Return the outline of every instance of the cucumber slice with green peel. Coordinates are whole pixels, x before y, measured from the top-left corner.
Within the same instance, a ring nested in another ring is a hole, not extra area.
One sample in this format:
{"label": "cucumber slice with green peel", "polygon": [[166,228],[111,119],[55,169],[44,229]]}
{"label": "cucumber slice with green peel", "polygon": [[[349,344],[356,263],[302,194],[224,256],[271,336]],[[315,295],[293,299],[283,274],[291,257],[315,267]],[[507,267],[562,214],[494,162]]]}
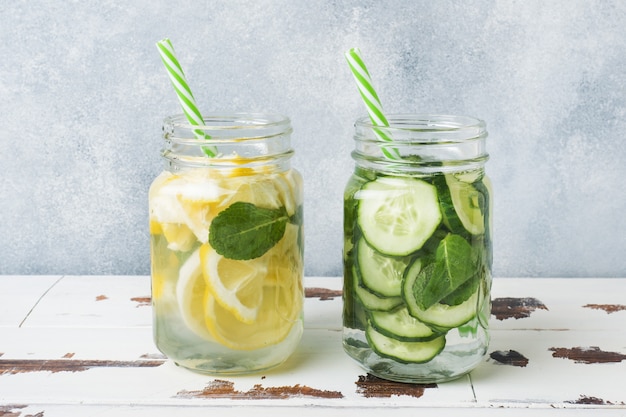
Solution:
{"label": "cucumber slice with green peel", "polygon": [[380,177],[365,184],[355,195],[360,201],[358,205],[358,223],[366,240],[374,249],[383,254],[394,256],[406,256],[420,249],[437,228],[442,219],[436,187],[422,180],[408,177]]}
{"label": "cucumber slice with green peel", "polygon": [[486,200],[485,207],[485,218],[484,222],[485,226],[484,237],[484,245],[486,252],[486,262],[490,271],[493,260],[492,235],[493,226],[493,222],[491,213],[493,213],[493,190],[491,182],[488,176],[484,176],[480,182],[474,183],[475,188],[482,193]]}
{"label": "cucumber slice with green peel", "polygon": [[369,245],[364,238],[361,238],[357,244],[357,262],[361,283],[372,292],[383,297],[397,297],[401,296],[402,290],[402,281],[405,269],[410,261],[408,257],[397,258],[384,255],[378,252]]}
{"label": "cucumber slice with green peel", "polygon": [[411,315],[417,318],[421,321],[429,325],[450,329],[461,326],[469,321],[476,316],[478,296],[477,290],[467,301],[455,306],[451,306],[439,303],[434,305],[426,310],[422,310],[418,305],[407,305]]}
{"label": "cucumber slice with green peel", "polygon": [[391,311],[374,311],[370,313],[370,323],[379,333],[397,340],[404,341],[427,341],[435,338],[441,336],[441,333],[435,331],[430,327],[411,316],[405,306],[403,306]]}
{"label": "cucumber slice with green peel", "polygon": [[[474,235],[479,235],[484,233],[485,229],[485,220],[484,213],[486,209],[486,200],[485,195],[479,191],[471,184],[460,180],[452,174],[446,174],[445,179],[449,190],[450,196],[455,212],[463,226],[468,232]],[[448,222],[451,222],[450,226],[454,228],[454,220],[452,216],[446,216]]]}
{"label": "cucumber slice with green peel", "polygon": [[435,357],[444,349],[446,341],[444,334],[429,341],[402,341],[386,336],[370,326],[366,329],[366,337],[371,348],[380,356],[390,358],[402,363],[424,363],[430,361]]}
{"label": "cucumber slice with green peel", "polygon": [[358,279],[357,269],[353,267],[352,271],[354,279],[354,290],[360,303],[369,311],[386,311],[395,309],[403,303],[402,297],[380,297],[362,286]]}

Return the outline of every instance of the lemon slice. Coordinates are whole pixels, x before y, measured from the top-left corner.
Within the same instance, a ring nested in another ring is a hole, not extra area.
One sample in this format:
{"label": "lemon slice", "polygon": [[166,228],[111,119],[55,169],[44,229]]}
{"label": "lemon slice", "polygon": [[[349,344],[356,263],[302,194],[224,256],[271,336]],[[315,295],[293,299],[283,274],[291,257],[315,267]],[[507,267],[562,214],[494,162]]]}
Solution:
{"label": "lemon slice", "polygon": [[253,323],[257,318],[259,307],[263,301],[262,287],[264,278],[267,274],[267,263],[265,259],[261,258],[250,260],[234,260],[226,258],[218,254],[210,245],[206,244],[200,248],[200,256],[203,274],[209,289],[219,304],[225,309],[229,311],[239,320],[245,323]]}
{"label": "lemon slice", "polygon": [[185,251],[191,249],[189,231],[193,233],[194,238],[201,243],[207,243],[211,221],[223,210],[236,201],[248,202],[264,208],[275,209],[285,206],[291,216],[296,210],[293,194],[293,185],[280,175],[268,177],[262,176],[250,169],[249,173],[239,172],[237,177],[228,177],[218,171],[196,170],[180,174],[164,173],[155,180],[150,190],[150,217],[152,229],[156,232],[163,231],[165,224],[169,224],[169,233],[164,233],[171,250]]}
{"label": "lemon slice", "polygon": [[159,235],[163,233],[161,225],[159,222],[153,219],[149,219],[149,231],[151,235]]}
{"label": "lemon slice", "polygon": [[[302,197],[300,193],[303,186],[301,176],[293,170],[288,171],[280,174],[279,177],[281,181],[277,181],[276,187],[279,192],[279,195],[289,215],[293,215],[297,209],[297,205],[301,202]],[[286,184],[288,188],[284,188],[284,184]]]}
{"label": "lemon slice", "polygon": [[302,271],[302,255],[298,243],[299,226],[288,224],[283,237],[273,248],[260,258],[248,261],[230,260],[219,255],[208,245],[203,245],[200,249],[200,257],[204,276],[210,291],[206,299],[206,326],[216,341],[230,348],[240,350],[253,350],[277,344],[287,337],[296,323],[302,322],[300,317],[303,302]]}
{"label": "lemon slice", "polygon": [[196,238],[192,231],[184,224],[165,223],[160,226],[162,233],[165,237],[168,243],[168,249],[175,251],[187,251],[191,249],[196,241]]}
{"label": "lemon slice", "polygon": [[209,340],[213,339],[206,326],[205,319],[205,315],[206,295],[208,291],[202,272],[200,257],[200,249],[196,249],[190,256],[181,267],[179,272],[179,276],[176,287],[176,294],[179,310],[185,324],[188,328],[201,337]]}
{"label": "lemon slice", "polygon": [[285,226],[285,232],[281,240],[264,257],[268,259],[268,273],[266,277],[266,285],[291,286],[293,280],[301,281],[301,277],[295,276],[296,272],[302,271],[302,254],[298,242],[299,226],[289,223]]}
{"label": "lemon slice", "polygon": [[278,193],[274,185],[274,180],[270,178],[254,175],[228,179],[236,185],[235,190],[230,195],[223,199],[219,205],[220,209],[224,209],[234,203],[239,201],[251,203],[259,207],[271,209],[277,209],[283,206]]}
{"label": "lemon slice", "polygon": [[278,193],[278,197],[286,211],[287,215],[292,216],[296,213],[296,203],[295,198],[292,187],[284,176],[280,175],[277,175],[274,182],[275,187]]}
{"label": "lemon slice", "polygon": [[274,286],[275,294],[275,302],[274,306],[281,319],[286,323],[294,322],[299,316],[304,298],[304,291],[302,283],[302,275],[303,267],[302,252],[298,242],[300,227],[289,223],[286,227],[284,236],[277,245],[274,251],[270,251],[270,257],[268,269],[268,274],[266,278],[266,286]]}
{"label": "lemon slice", "polygon": [[204,243],[208,242],[209,229],[211,222],[221,209],[219,207],[222,200],[233,194],[233,191],[222,187],[221,183],[210,179],[192,177],[186,179],[185,184],[181,185],[176,196],[179,203],[182,209],[182,221],[193,233],[199,242]]}
{"label": "lemon slice", "polygon": [[259,309],[256,322],[250,323],[244,323],[228,310],[224,309],[211,294],[207,299],[207,309],[206,324],[213,337],[220,343],[232,349],[241,350],[252,350],[259,349],[277,344],[286,338],[294,326],[299,321],[298,314],[301,305],[292,302],[293,296],[278,286],[267,286],[262,289],[263,304]]}
{"label": "lemon slice", "polygon": [[[282,275],[279,275],[279,285],[263,287],[266,289],[274,291],[273,306],[276,312],[278,324],[286,325],[295,322],[299,316],[302,306],[304,294],[301,277],[292,269],[288,268],[282,268],[275,271]],[[269,304],[264,304],[264,308],[271,308]]]}
{"label": "lemon slice", "polygon": [[[150,189],[150,214],[151,226],[155,223],[159,224],[170,244],[170,249],[183,251],[191,249],[187,240],[191,238],[187,232],[191,232],[199,242],[204,243],[208,241],[209,227],[212,220],[219,212],[219,202],[231,195],[236,191],[226,187],[222,178],[217,177],[208,170],[196,170],[180,174],[164,173],[154,181]],[[168,235],[163,229],[165,224],[170,224],[170,232]],[[155,232],[160,228],[154,227]]]}
{"label": "lemon slice", "polygon": [[216,214],[214,210],[212,210],[212,202],[208,201],[204,202],[192,201],[187,199],[183,196],[178,196],[179,201],[183,210],[183,224],[190,230],[193,235],[199,242],[204,243],[208,242],[209,229],[212,219]]}

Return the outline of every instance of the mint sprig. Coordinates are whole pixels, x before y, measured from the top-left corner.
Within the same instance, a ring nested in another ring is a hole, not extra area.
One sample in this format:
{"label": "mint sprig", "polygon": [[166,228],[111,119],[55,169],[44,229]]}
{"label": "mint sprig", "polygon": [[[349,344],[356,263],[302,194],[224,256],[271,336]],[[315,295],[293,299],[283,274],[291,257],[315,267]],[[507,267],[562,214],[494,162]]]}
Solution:
{"label": "mint sprig", "polygon": [[477,261],[475,252],[467,241],[458,235],[448,234],[438,245],[435,256],[435,262],[424,268],[419,274],[414,286],[415,298],[421,308],[426,309],[448,297],[445,301],[453,305],[462,302],[470,296],[475,289],[474,282],[470,281],[475,275],[476,261]]}
{"label": "mint sprig", "polygon": [[284,209],[272,209],[262,208],[248,202],[236,202],[223,211],[213,220],[209,229],[209,243],[217,253],[227,258],[238,260],[248,260],[260,257],[282,239],[289,217]]}

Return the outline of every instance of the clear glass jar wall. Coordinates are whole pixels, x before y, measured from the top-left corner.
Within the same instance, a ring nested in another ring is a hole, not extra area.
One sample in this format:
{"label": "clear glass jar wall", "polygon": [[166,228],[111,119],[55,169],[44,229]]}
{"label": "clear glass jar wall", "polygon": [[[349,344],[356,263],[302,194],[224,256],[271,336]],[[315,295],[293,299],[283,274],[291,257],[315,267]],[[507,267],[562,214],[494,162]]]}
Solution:
{"label": "clear glass jar wall", "polygon": [[154,337],[157,347],[177,364],[196,371],[214,374],[244,374],[271,368],[284,362],[295,349],[302,335],[303,270],[302,178],[290,165],[293,152],[290,145],[291,127],[289,119],[281,115],[234,113],[230,114],[205,114],[205,127],[190,126],[182,115],[166,118],[163,126],[165,170],[152,182],[149,193],[151,265]]}
{"label": "clear glass jar wall", "polygon": [[489,328],[492,251],[491,222],[492,195],[490,182],[483,169],[488,157],[485,147],[486,129],[484,121],[468,117],[440,115],[389,115],[390,128],[375,128],[367,118],[356,120],[355,127],[354,172],[347,184],[344,197],[344,276],[343,345],[346,353],[372,374],[390,380],[421,383],[441,382],[457,378],[473,369],[485,355],[489,340]]}

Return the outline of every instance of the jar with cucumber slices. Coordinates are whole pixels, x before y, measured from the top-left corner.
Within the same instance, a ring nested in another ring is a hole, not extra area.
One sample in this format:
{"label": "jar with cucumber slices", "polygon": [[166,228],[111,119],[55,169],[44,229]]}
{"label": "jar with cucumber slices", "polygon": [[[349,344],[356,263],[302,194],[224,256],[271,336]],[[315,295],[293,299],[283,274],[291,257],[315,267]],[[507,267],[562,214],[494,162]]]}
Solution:
{"label": "jar with cucumber slices", "polygon": [[345,189],[344,202],[344,276],[343,345],[346,353],[373,375],[395,381],[424,383],[450,381],[466,374],[480,363],[486,352],[489,340],[489,328],[492,251],[491,226],[492,195],[490,182],[483,169],[488,157],[485,146],[487,131],[483,121],[469,117],[440,115],[388,115],[390,127],[373,126],[367,117],[355,122],[355,149],[352,153],[356,168]]}

